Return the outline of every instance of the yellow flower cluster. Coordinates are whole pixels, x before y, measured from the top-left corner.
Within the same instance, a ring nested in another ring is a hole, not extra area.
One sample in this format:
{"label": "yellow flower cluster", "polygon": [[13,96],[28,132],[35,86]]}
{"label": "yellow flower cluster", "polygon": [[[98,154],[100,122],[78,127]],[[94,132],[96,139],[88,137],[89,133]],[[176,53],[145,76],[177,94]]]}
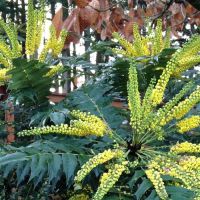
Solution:
{"label": "yellow flower cluster", "polygon": [[140,27],[136,24],[133,24],[133,33],[134,37],[133,48],[135,49],[136,53],[136,57],[143,56],[149,56],[150,54],[149,46],[148,45],[149,39],[148,37],[144,37],[140,35],[139,28]]}
{"label": "yellow flower cluster", "polygon": [[[162,75],[160,77],[154,90],[153,89],[152,97],[152,101],[155,106],[161,103],[163,98],[164,92],[168,83],[169,80],[172,74],[174,73],[178,74],[176,70],[183,72],[182,71],[186,70],[186,67],[184,66],[179,66],[179,63],[184,63],[184,60],[187,59],[188,68],[193,67],[190,65],[193,65],[195,60],[194,57],[198,56],[198,52],[200,51],[200,36],[194,36],[191,40],[184,45],[183,48],[179,49],[168,62],[166,67],[163,71]],[[181,68],[183,69],[178,69]]]}
{"label": "yellow flower cluster", "polygon": [[190,40],[190,41],[185,44],[178,54],[177,61],[177,65],[173,72],[173,75],[178,76],[183,72],[199,63],[200,61],[199,50],[200,52],[200,36],[198,35],[194,35]]}
{"label": "yellow flower cluster", "polygon": [[186,115],[196,104],[200,102],[200,87],[198,87],[190,96],[183,101],[181,101],[178,105],[173,108],[171,112],[167,115],[166,120],[166,122],[168,122],[173,119],[176,118],[174,119],[179,119]]}
{"label": "yellow flower cluster", "polygon": [[128,100],[129,108],[131,112],[131,122],[132,128],[136,129],[140,127],[140,118],[141,112],[140,114],[141,109],[141,106],[140,95],[138,87],[137,72],[136,68],[132,62],[129,71],[129,75],[128,92]]}
{"label": "yellow flower cluster", "polygon": [[11,66],[12,66],[12,64],[11,60],[8,59],[0,53],[0,64],[7,68]]}
{"label": "yellow flower cluster", "polygon": [[8,61],[8,64],[3,66],[7,67],[10,67],[11,65],[11,60],[13,57],[13,53],[11,49],[1,37],[0,40],[0,52],[6,61],[7,63]]}
{"label": "yellow flower cluster", "polygon": [[57,37],[55,28],[52,24],[52,26],[50,26],[50,37],[46,43],[40,55],[39,60],[42,62],[44,62],[49,52],[51,53],[53,57],[57,57],[61,52],[64,46],[67,35],[68,34],[66,30],[63,29],[61,32],[59,37]]}
{"label": "yellow flower cluster", "polygon": [[[16,27],[11,23],[5,23],[1,18],[0,21],[0,28],[1,26],[7,35],[11,45],[12,53],[9,57],[10,59],[12,58],[16,58],[21,56],[22,47],[20,43],[18,41],[18,36]],[[7,55],[9,55],[8,53]]]}
{"label": "yellow flower cluster", "polygon": [[4,69],[0,69],[0,86],[5,84],[10,78],[10,76],[5,74],[10,70],[5,68]]}
{"label": "yellow flower cluster", "polygon": [[170,39],[171,34],[171,30],[169,27],[166,32],[165,38],[164,41],[164,50],[166,48],[170,48],[171,43],[170,45],[171,42]]}
{"label": "yellow flower cluster", "polygon": [[113,53],[120,54],[126,57],[131,58],[135,57],[146,56],[155,55],[159,53],[164,49],[162,48],[169,48],[170,44],[170,31],[168,30],[166,34],[165,39],[163,39],[162,32],[162,20],[158,20],[157,26],[154,32],[154,37],[152,37],[152,34],[149,30],[146,36],[142,36],[139,31],[139,28],[137,24],[133,24],[133,32],[134,38],[133,43],[130,42],[117,33],[113,33],[113,37],[118,40],[118,41],[123,48],[124,49],[116,49],[118,48],[113,49]]}
{"label": "yellow flower cluster", "polygon": [[183,120],[182,120],[175,125],[179,128],[178,129],[179,133],[184,133],[200,126],[200,116],[192,116],[188,118],[187,118]]}
{"label": "yellow flower cluster", "polygon": [[168,102],[161,108],[158,110],[156,116],[157,116],[155,121],[152,123],[158,123],[163,126],[169,121],[166,121],[166,117],[182,98],[192,87],[193,86],[193,82],[190,82],[186,84],[178,94],[177,94]]}
{"label": "yellow flower cluster", "polygon": [[150,99],[153,90],[154,88],[154,87],[156,80],[157,79],[153,78],[150,83],[147,89],[144,97],[142,101],[141,114],[143,119],[145,119],[152,110],[153,107],[151,103],[151,97]]}
{"label": "yellow flower cluster", "polygon": [[16,28],[10,23],[5,23],[1,18],[0,21],[0,27],[2,27],[5,32],[6,33],[8,38],[10,42],[10,45],[6,43],[6,42],[0,35],[0,65],[1,63],[4,67],[9,68],[7,67],[12,67],[12,59],[21,56],[21,52],[22,48],[18,41],[18,38]]}
{"label": "yellow flower cluster", "polygon": [[169,200],[168,195],[165,188],[164,183],[161,177],[161,174],[159,172],[152,169],[149,169],[145,171],[146,174],[149,179],[153,184],[153,186],[154,186],[157,193],[160,198],[160,199],[164,200],[168,200],[168,198]]}
{"label": "yellow flower cluster", "polygon": [[194,156],[183,156],[179,161],[179,165],[181,166],[183,170],[191,171],[192,172],[194,170],[199,170],[200,168],[200,158],[198,158]]}
{"label": "yellow flower cluster", "polygon": [[125,39],[120,35],[118,34],[120,33],[114,32],[113,35],[114,38],[118,40],[120,44],[125,50],[115,48],[114,50],[113,48],[113,52],[117,53],[115,54],[120,54],[124,56],[132,58],[132,57],[136,57],[137,55],[137,54],[132,44]]}
{"label": "yellow flower cluster", "polygon": [[32,0],[29,0],[28,3],[27,21],[26,30],[26,53],[27,55],[31,55],[35,53],[35,46],[34,48],[35,40],[34,42],[35,38],[35,31],[36,33],[35,25],[36,19],[35,21],[35,16],[33,2]]}
{"label": "yellow flower cluster", "polygon": [[59,64],[58,65],[52,66],[52,67],[49,72],[44,76],[46,77],[51,77],[55,76],[55,75],[63,70],[63,65]]}
{"label": "yellow flower cluster", "polygon": [[28,3],[28,12],[27,19],[26,38],[26,54],[29,56],[34,55],[38,48],[40,44],[42,38],[42,34],[44,25],[45,14],[44,5],[41,6],[41,9],[37,10],[34,9],[33,0],[29,0]]}
{"label": "yellow flower cluster", "polygon": [[199,153],[200,151],[200,144],[194,144],[186,141],[186,142],[181,143],[177,143],[177,144],[171,147],[170,152],[178,154],[185,153]]}
{"label": "yellow flower cluster", "polygon": [[103,136],[107,130],[107,125],[98,117],[89,113],[78,111],[80,110],[75,110],[70,113],[74,118],[79,119],[79,121],[72,121],[72,125],[77,128],[82,128],[81,126],[82,122],[85,123],[86,126],[85,129],[92,134],[99,136]]}
{"label": "yellow flower cluster", "polygon": [[160,18],[157,22],[156,30],[155,31],[155,35],[153,40],[152,49],[152,55],[156,55],[162,51],[165,44],[163,43],[162,28],[162,21]]}
{"label": "yellow flower cluster", "polygon": [[100,185],[97,190],[93,198],[93,200],[102,200],[103,198],[114,185],[119,179],[122,173],[126,170],[126,166],[128,162],[125,161],[121,164],[116,164],[112,167],[114,168],[109,169],[108,172],[103,174],[100,181]]}
{"label": "yellow flower cluster", "polygon": [[104,135],[106,133],[107,129],[107,127],[102,120],[97,117],[93,115],[87,114],[85,114],[86,118],[85,119],[81,119],[77,116],[82,116],[84,115],[82,112],[78,111],[73,111],[71,114],[76,116],[78,119],[79,120],[71,120],[70,125],[65,124],[54,126],[55,125],[42,127],[41,128],[36,127],[32,129],[28,130],[25,130],[18,133],[18,136],[28,136],[32,135],[51,134],[61,134],[74,136],[78,136],[83,137],[81,136],[95,135],[100,137]]}
{"label": "yellow flower cluster", "polygon": [[41,9],[36,11],[35,11],[36,13],[35,14],[36,20],[34,21],[38,22],[36,24],[36,30],[37,28],[35,35],[35,49],[38,49],[41,43],[42,35],[44,30],[45,20],[45,9],[44,0],[41,0]]}
{"label": "yellow flower cluster", "polygon": [[68,199],[70,200],[89,200],[89,196],[84,193],[80,193],[82,194],[76,194],[73,196]]}
{"label": "yellow flower cluster", "polygon": [[[150,170],[150,175],[151,176],[147,175],[154,185],[156,189],[156,187],[157,187],[156,191],[161,199],[164,199],[162,195],[166,193],[164,192],[160,192],[164,189],[163,187],[164,185],[160,182],[162,182],[161,175],[168,175],[178,179],[182,181],[182,186],[195,192],[199,191],[200,187],[200,175],[199,171],[200,163],[200,159],[194,156],[179,156],[175,158],[166,157],[162,156],[158,156],[158,157],[151,161],[148,166],[147,174],[149,173],[148,171]],[[154,176],[155,171],[156,175]]]}
{"label": "yellow flower cluster", "polygon": [[119,158],[123,157],[124,154],[123,151],[119,150],[113,150],[109,149],[93,157],[86,162],[77,173],[77,174],[74,180],[75,180],[76,183],[80,183],[91,171],[92,170],[99,165],[104,163],[114,158]]}
{"label": "yellow flower cluster", "polygon": [[152,93],[152,97],[151,97],[153,105],[155,106],[161,103],[163,98],[164,92],[165,90],[171,75],[176,65],[176,61],[175,58],[172,58],[168,63],[166,67],[163,71],[162,74],[159,79],[155,87],[155,88]]}
{"label": "yellow flower cluster", "polygon": [[189,69],[194,66],[200,63],[200,56],[198,55],[194,56],[192,56],[184,58],[183,58],[177,62],[178,66],[176,68],[173,73],[174,76],[180,76],[182,72],[187,71],[185,70]]}

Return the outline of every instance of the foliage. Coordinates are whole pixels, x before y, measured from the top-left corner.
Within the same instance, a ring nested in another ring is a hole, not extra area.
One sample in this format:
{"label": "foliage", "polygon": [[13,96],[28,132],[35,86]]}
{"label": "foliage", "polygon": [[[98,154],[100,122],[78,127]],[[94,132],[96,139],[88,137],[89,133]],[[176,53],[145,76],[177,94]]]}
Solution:
{"label": "foliage", "polygon": [[[180,199],[179,192],[183,193],[186,199],[198,199],[199,192],[198,175],[199,158],[195,156],[199,151],[199,144],[195,144],[188,142],[184,142],[177,137],[176,141],[166,146],[166,139],[168,135],[175,134],[180,130],[180,124],[184,124],[185,116],[200,100],[199,86],[194,91],[194,84],[190,82],[185,85],[173,98],[163,105],[157,107],[158,103],[156,97],[161,94],[157,89],[160,82],[164,77],[168,78],[176,70],[177,64],[172,71],[166,67],[156,85],[154,80],[152,80],[142,100],[139,90],[137,72],[135,63],[132,59],[129,71],[128,94],[128,101],[130,112],[130,124],[132,131],[123,136],[112,130],[103,114],[103,110],[99,109],[99,105],[103,106],[103,102],[99,101],[101,96],[107,89],[104,90],[99,97],[95,90],[87,87],[82,90],[78,90],[72,98],[76,103],[78,108],[83,110],[91,104],[91,109],[99,114],[102,120],[101,122],[108,128],[103,130],[108,133],[111,141],[108,146],[103,146],[102,152],[93,156],[86,162],[82,165],[75,178],[75,190],[80,189],[86,176],[99,165],[105,165],[99,173],[101,174],[99,186],[94,194],[93,199],[98,200],[103,199],[106,194],[110,191],[112,195],[112,189],[116,184],[119,179],[121,183],[125,182],[129,182],[129,186],[124,194],[128,198],[134,193],[137,199],[157,199],[158,197],[162,199]],[[32,129],[18,133],[18,135],[36,135],[44,133],[62,133],[64,125]],[[97,117],[84,114],[78,111],[74,114],[80,120],[71,122],[72,127],[71,131],[72,135],[74,124],[78,132],[82,130],[84,122],[93,124]],[[17,151],[14,155],[14,159],[10,154],[1,157],[0,164],[7,169],[6,165],[18,159],[22,162],[27,160],[26,154]],[[172,57],[167,66],[176,58],[181,58],[183,52],[185,57],[191,55],[191,51],[186,51],[196,40],[192,40],[176,53]],[[94,130],[87,128],[88,132],[98,136],[98,128],[94,125],[89,126]],[[187,122],[188,127],[187,130],[195,128],[192,121],[188,119]],[[45,156],[40,162],[42,167],[49,156]],[[138,179],[140,180],[138,187],[131,188]],[[82,141],[90,142],[81,138],[78,150],[82,147]],[[162,91],[166,91],[166,85],[163,85]],[[132,180],[128,179],[129,174],[133,175]],[[36,182],[41,179],[37,177]],[[190,96],[185,96],[190,92]],[[76,126],[76,122],[81,125]],[[72,144],[77,149],[75,143]],[[156,190],[151,190],[153,186]],[[178,140],[180,143],[175,144]],[[193,53],[197,52],[197,48]],[[189,153],[193,153],[192,157]]]}
{"label": "foliage", "polygon": [[[64,177],[65,173],[64,169],[61,164],[59,173],[54,176],[59,180],[51,180],[52,172],[48,169],[56,167],[57,163],[52,161],[53,157],[58,155],[62,156],[65,152],[70,157],[75,155],[77,160],[77,164],[70,167],[75,173],[80,166],[88,160],[96,152],[102,151],[106,146],[110,146],[112,142],[107,136],[103,138],[99,138],[92,136],[80,139],[68,137],[64,137],[60,136],[55,138],[45,136],[43,140],[39,140],[24,147],[4,146],[1,158],[5,157],[7,154],[7,159],[11,161],[2,166],[2,172],[7,166],[10,173],[4,177],[5,179],[11,176],[17,170],[15,167],[20,164],[24,169],[26,165],[31,166],[32,160],[37,156],[37,163],[41,159],[46,159],[41,168],[38,168],[38,174],[30,180],[28,186],[34,188],[34,184],[37,184],[35,190],[42,184],[45,184],[45,180],[48,180],[48,193],[55,191],[63,192],[64,189],[70,188],[70,186]],[[75,119],[70,113],[66,107],[72,109],[80,107],[85,107],[85,111],[104,117],[113,129],[122,134],[122,123],[125,118],[122,111],[112,107],[111,105],[112,99],[111,97],[105,97],[106,92],[111,88],[104,85],[96,85],[96,88],[89,84],[84,86],[83,88],[71,93],[69,98],[70,100],[66,102],[62,102],[57,105],[51,106],[36,114],[32,117],[30,125],[36,125],[43,126],[50,123],[59,124],[67,122],[71,119],[71,126],[79,125],[83,119],[83,125],[86,125],[85,128],[94,128],[92,122],[91,125],[84,122],[85,117],[80,119],[77,122]],[[18,171],[18,177],[14,177],[13,183],[17,188],[23,188],[25,183],[28,181],[35,168],[30,168],[24,180],[21,180],[20,184],[17,186],[18,178],[22,177],[24,176],[22,171]],[[16,160],[12,158],[18,157],[18,152],[25,160],[21,161],[21,157]],[[19,144],[19,142],[14,146],[21,146],[21,142],[27,144],[26,140],[22,140]],[[93,179],[100,173],[96,171],[93,175]],[[62,126],[54,126],[58,128],[58,133],[60,133],[60,128]],[[66,169],[70,166],[65,162]],[[42,169],[46,172],[42,176]],[[8,168],[11,164],[14,168]],[[97,187],[96,182],[93,187]],[[83,100],[79,102],[78,98]],[[15,164],[12,165],[12,159]],[[29,193],[33,195],[33,191]],[[73,193],[67,195],[72,196]],[[89,105],[86,108],[85,105]],[[96,119],[95,115],[93,119]],[[115,118],[115,121],[111,120]],[[73,119],[75,123],[72,123]],[[8,155],[11,155],[10,159]],[[99,126],[97,126],[98,130]],[[67,186],[66,188],[65,182]]]}
{"label": "foliage", "polygon": [[12,62],[14,67],[10,70],[8,74],[12,77],[11,78],[9,85],[9,89],[14,97],[16,97],[16,101],[20,103],[27,102],[27,106],[28,104],[28,100],[40,104],[47,101],[47,96],[48,96],[50,92],[50,88],[52,84],[52,80],[49,76],[45,76],[49,71],[49,67],[45,64],[37,62],[39,61],[34,60],[27,62],[27,59],[23,59],[19,58],[21,59],[16,59]]}
{"label": "foliage", "polygon": [[[79,140],[75,138],[68,138],[50,138],[47,140],[39,140],[25,147],[21,146],[22,147],[7,146],[1,147],[1,170],[3,170],[3,178],[9,178],[12,174],[13,170],[16,170],[16,178],[18,186],[27,182],[27,181],[31,181],[34,185],[34,187],[38,186],[41,182],[47,175],[48,179],[48,183],[51,184],[51,189],[57,186],[56,185],[60,179],[65,180],[68,188],[72,185],[76,170],[78,166],[82,164],[82,162],[92,156],[92,152],[86,146],[92,143],[87,139]],[[79,146],[81,148],[76,148]]]}
{"label": "foliage", "polygon": [[[35,9],[33,4],[33,0],[28,0],[28,15],[26,31],[26,41],[25,48],[26,52],[27,62],[35,60],[39,60],[43,63],[45,62],[52,66],[54,65],[52,61],[58,57],[63,48],[65,39],[68,33],[64,30],[61,31],[60,35],[56,35],[55,29],[52,25],[50,28],[50,37],[47,41],[40,54],[38,52],[41,42],[44,29],[45,21],[45,10],[43,1],[40,2],[40,8]],[[8,38],[9,42],[1,36],[0,43],[0,63],[4,69],[0,69],[0,82],[5,84],[9,79],[10,77],[6,75],[9,70],[19,66],[15,66],[14,59],[17,58],[22,59],[23,63],[22,52],[22,44],[18,41],[18,37],[17,28],[11,23],[7,23],[0,19],[0,25],[5,32]],[[61,69],[56,66],[54,67],[57,69],[46,71],[46,74],[51,77],[55,75]],[[46,85],[50,83],[49,82],[45,76],[44,72],[42,72],[42,78],[44,82],[47,81]],[[30,64],[29,68],[33,67],[33,71],[38,68],[34,68],[35,64]],[[37,83],[31,83],[35,87],[39,85],[37,80]],[[17,72],[17,69],[13,69],[11,73],[13,72]],[[29,83],[26,87],[30,87],[30,82]],[[47,90],[49,89],[49,85],[46,89]],[[42,97],[36,97],[40,99]],[[44,95],[47,93],[45,91]],[[23,84],[25,83],[23,80]],[[34,81],[36,80],[29,80]],[[35,88],[32,89],[35,90]],[[23,93],[23,91],[20,92]]]}
{"label": "foliage", "polygon": [[[57,58],[65,42],[66,32],[57,30],[51,25],[50,32],[51,37],[47,40],[40,56],[38,52],[38,46],[41,41],[41,36],[44,18],[44,6],[40,5],[40,10],[35,9],[32,0],[28,3],[28,16],[26,50],[27,58],[15,58],[7,54],[21,56],[21,51],[17,50],[21,45],[16,38],[12,42],[12,37],[17,35],[15,29],[2,23],[6,28],[8,37],[11,41],[7,40],[3,43],[4,62],[3,68],[2,83],[9,82],[9,87],[19,103],[23,111],[29,112],[22,126],[25,130],[29,126],[43,126],[21,131],[19,126],[18,136],[29,136],[27,145],[27,138],[21,137],[18,143],[0,147],[0,172],[3,180],[2,198],[18,199],[20,190],[15,194],[9,194],[9,188],[16,187],[29,193],[33,193],[32,198],[38,199],[47,198],[49,194],[55,191],[65,193],[64,197],[71,200],[82,199],[86,200],[115,199],[170,199],[174,200],[199,199],[199,145],[194,134],[199,132],[199,104],[195,110],[191,111],[200,101],[200,90],[194,86],[199,81],[198,76],[194,77],[192,75],[194,71],[186,71],[199,63],[199,36],[195,36],[182,48],[175,53],[172,49],[162,50],[169,45],[169,40],[163,42],[161,21],[158,21],[154,39],[151,35],[144,37],[139,34],[139,27],[134,25],[135,39],[133,43],[127,41],[117,34],[118,39],[125,48],[124,54],[128,55],[128,59],[122,59],[115,68],[115,80],[120,74],[124,84],[120,86],[120,90],[125,91],[128,87],[128,103],[129,109],[119,110],[112,106],[113,99],[109,93],[114,89],[107,85],[102,84],[102,79],[110,80],[105,74],[94,81],[90,81],[79,89],[69,94],[68,99],[57,105],[50,105],[40,106],[46,100],[53,76],[64,68],[59,65],[53,66],[58,63]],[[88,69],[93,69],[93,65],[89,66],[78,57],[73,61],[74,57],[69,59],[69,64],[76,63],[71,68],[76,69],[76,64],[78,63]],[[27,98],[32,100],[35,105],[27,104]],[[106,55],[110,55],[110,49],[103,49]],[[33,195],[37,191],[41,191],[42,195]],[[112,13],[116,14],[119,9],[114,8]],[[196,80],[192,82],[187,81],[191,77]],[[94,47],[102,50],[101,44]],[[113,42],[108,43],[104,46],[113,45]],[[72,12],[73,16],[78,16],[76,12]],[[20,54],[11,54],[14,50]],[[40,108],[39,113],[37,108],[38,102]],[[171,90],[175,95],[171,98]],[[79,10],[84,9],[85,4]],[[170,78],[174,78],[169,84]],[[121,64],[125,65],[122,70]],[[11,65],[6,68],[7,63]],[[139,44],[143,44],[141,49]],[[175,75],[179,80],[175,80]]]}

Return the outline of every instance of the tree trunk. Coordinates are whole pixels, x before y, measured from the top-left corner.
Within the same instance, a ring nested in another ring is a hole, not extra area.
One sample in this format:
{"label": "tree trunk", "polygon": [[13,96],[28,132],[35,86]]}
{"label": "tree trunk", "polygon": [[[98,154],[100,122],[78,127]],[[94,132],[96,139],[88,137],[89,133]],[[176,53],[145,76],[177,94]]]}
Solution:
{"label": "tree trunk", "polygon": [[14,1],[12,0],[10,2],[10,17],[13,23],[15,20],[15,16],[14,5]]}
{"label": "tree trunk", "polygon": [[51,12],[52,18],[52,20],[55,14],[55,4],[56,4],[55,0],[51,0],[50,5]]}
{"label": "tree trunk", "polygon": [[20,1],[16,0],[15,5],[16,21],[16,22],[19,26],[20,22],[20,18],[19,13],[20,15],[19,6],[19,2]]}
{"label": "tree trunk", "polygon": [[[96,62],[97,66],[99,63],[103,63],[104,61],[104,57],[101,52],[98,51],[96,57]],[[97,42],[101,40],[100,34],[96,33],[95,36],[96,36],[96,40]],[[102,69],[103,68],[99,66],[97,70],[97,74],[100,74]]]}
{"label": "tree trunk", "polygon": [[[25,24],[26,26],[26,11],[25,4],[25,0],[21,0],[21,21],[23,25],[23,29],[25,27],[26,28]],[[22,52],[24,56],[25,54],[25,43],[23,40],[22,45]],[[26,38],[26,35],[22,33],[21,32],[21,36],[25,38]]]}
{"label": "tree trunk", "polygon": [[[63,73],[63,77],[68,80],[66,82],[64,85],[64,91],[68,92],[67,93],[71,92],[71,67],[64,75]],[[70,50],[68,47],[66,50],[65,48],[62,52],[63,57],[69,57],[70,55]],[[64,20],[68,17],[69,13],[68,9],[63,9],[63,20]],[[69,1],[64,0],[63,2],[62,0],[62,5],[66,8],[68,8],[69,7],[68,2]],[[63,61],[63,65],[65,65],[65,61]]]}
{"label": "tree trunk", "polygon": [[[89,49],[90,45],[90,39],[89,41],[90,33],[90,29],[89,28],[85,30],[84,33],[85,42],[84,47],[85,45],[85,51],[87,51]],[[89,80],[88,69],[86,68],[84,68],[85,78],[86,81]],[[89,61],[90,61],[90,55],[87,55],[86,60]]]}

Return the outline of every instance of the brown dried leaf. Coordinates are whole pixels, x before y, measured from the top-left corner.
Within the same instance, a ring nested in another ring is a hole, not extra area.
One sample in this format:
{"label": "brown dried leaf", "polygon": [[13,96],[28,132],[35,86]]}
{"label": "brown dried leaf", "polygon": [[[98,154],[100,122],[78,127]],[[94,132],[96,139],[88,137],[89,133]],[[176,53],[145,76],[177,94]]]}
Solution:
{"label": "brown dried leaf", "polygon": [[84,7],[88,6],[88,4],[93,0],[75,0],[76,5],[80,8],[86,8]]}
{"label": "brown dried leaf", "polygon": [[56,30],[56,34],[58,38],[59,36],[59,35],[62,29],[63,23],[63,8],[60,8],[56,13],[54,17],[53,18],[52,23]]}

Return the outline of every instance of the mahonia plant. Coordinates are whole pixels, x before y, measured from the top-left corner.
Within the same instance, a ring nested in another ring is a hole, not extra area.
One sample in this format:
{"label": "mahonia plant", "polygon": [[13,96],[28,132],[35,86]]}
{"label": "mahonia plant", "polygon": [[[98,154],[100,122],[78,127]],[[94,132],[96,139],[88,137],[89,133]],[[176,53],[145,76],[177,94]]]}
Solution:
{"label": "mahonia plant", "polygon": [[154,31],[150,26],[148,26],[146,36],[142,36],[140,33],[139,27],[137,24],[133,24],[133,35],[134,37],[133,42],[130,42],[121,35],[119,33],[115,32],[113,33],[113,37],[118,40],[119,44],[121,45],[123,49],[114,48],[113,51],[114,52],[129,58],[145,56],[153,56],[159,54],[162,50],[166,48],[170,48],[170,30],[169,28],[166,32],[165,38],[163,38],[162,31],[162,21],[160,18],[157,22],[157,25]]}
{"label": "mahonia plant", "polygon": [[[41,45],[45,24],[45,19],[46,13],[45,8],[45,4],[44,0],[40,0],[40,8],[34,9],[33,0],[28,0],[27,22],[26,25],[26,33],[25,52],[28,60],[38,60],[43,63],[45,62],[49,63],[51,60],[51,58],[57,58],[61,52],[64,46],[65,41],[67,36],[67,31],[63,29],[57,37],[55,28],[52,24],[50,27],[50,35],[49,39],[45,43],[41,53],[39,53],[39,49]],[[1,65],[0,72],[0,85],[4,85],[9,80],[9,76],[6,75],[9,70],[13,67],[13,59],[22,57],[22,44],[18,40],[18,36],[17,27],[11,23],[7,23],[2,19],[0,19],[0,26],[4,31],[8,39],[4,40],[3,36],[0,36],[0,67]],[[52,76],[62,69],[55,65],[56,70],[53,70],[53,66],[51,72],[46,76]]]}
{"label": "mahonia plant", "polygon": [[[90,114],[79,111],[72,111],[71,114],[76,120],[72,120],[70,125],[65,125],[37,128],[22,131],[18,133],[19,136],[49,134],[63,134],[77,136],[83,136],[94,135],[102,137],[106,134],[113,140],[113,147],[105,150],[89,159],[81,168],[74,179],[75,183],[75,188],[81,188],[83,182],[86,177],[92,170],[100,165],[105,165],[105,172],[101,175],[99,186],[92,200],[102,200],[108,192],[115,186],[120,177],[130,173],[137,167],[141,167],[145,171],[146,175],[152,183],[158,196],[163,200],[170,199],[165,187],[165,183],[163,179],[163,175],[167,175],[176,178],[169,184],[179,185],[194,192],[196,200],[200,199],[200,157],[198,157],[200,150],[200,144],[195,144],[188,142],[183,142],[177,141],[177,143],[166,147],[164,143],[165,138],[174,133],[178,133],[183,134],[200,126],[199,115],[187,117],[188,112],[197,104],[200,102],[200,86],[195,87],[194,82],[189,82],[170,100],[164,104],[164,93],[170,78],[177,70],[183,71],[177,63],[186,58],[190,59],[190,57],[197,56],[200,49],[199,41],[200,36],[194,36],[183,48],[176,52],[168,63],[157,83],[155,79],[152,80],[145,94],[141,95],[138,88],[139,86],[136,67],[137,63],[133,59],[130,61],[128,89],[128,103],[130,111],[130,125],[132,129],[129,137],[123,138],[110,129],[105,120]],[[182,68],[186,69],[185,64]],[[162,142],[164,145],[162,149]]]}

